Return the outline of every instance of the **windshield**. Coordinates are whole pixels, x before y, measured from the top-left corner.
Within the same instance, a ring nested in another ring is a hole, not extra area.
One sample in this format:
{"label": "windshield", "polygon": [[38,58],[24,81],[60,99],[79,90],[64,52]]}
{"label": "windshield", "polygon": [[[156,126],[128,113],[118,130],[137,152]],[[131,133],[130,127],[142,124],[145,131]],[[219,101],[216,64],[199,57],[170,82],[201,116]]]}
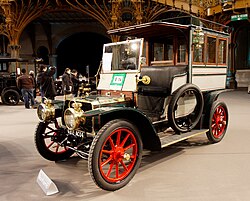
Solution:
{"label": "windshield", "polygon": [[124,70],[138,70],[139,66],[139,62],[142,50],[142,39],[137,39],[133,40],[129,40],[121,42],[106,44],[104,45],[103,62],[103,72],[117,71]]}

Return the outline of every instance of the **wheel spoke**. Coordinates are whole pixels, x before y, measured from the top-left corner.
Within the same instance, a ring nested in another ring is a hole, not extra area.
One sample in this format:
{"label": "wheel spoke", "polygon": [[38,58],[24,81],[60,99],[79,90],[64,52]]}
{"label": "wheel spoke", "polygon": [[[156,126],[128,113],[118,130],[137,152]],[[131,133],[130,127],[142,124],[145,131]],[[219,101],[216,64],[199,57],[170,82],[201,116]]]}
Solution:
{"label": "wheel spoke", "polygon": [[130,135],[129,132],[123,140],[120,146],[123,147]]}
{"label": "wheel spoke", "polygon": [[106,150],[102,150],[102,153],[108,154],[112,154],[113,152],[114,151]]}
{"label": "wheel spoke", "polygon": [[116,178],[119,178],[119,163],[116,163]]}
{"label": "wheel spoke", "polygon": [[108,171],[106,175],[108,177],[110,177],[110,175],[114,165],[114,161],[113,163],[111,163]]}
{"label": "wheel spoke", "polygon": [[125,151],[135,146],[135,144],[130,144],[130,145],[124,148],[124,152]]}
{"label": "wheel spoke", "polygon": [[54,141],[50,141],[52,142],[47,146],[48,150],[55,142]]}
{"label": "wheel spoke", "polygon": [[48,125],[47,124],[47,128],[53,131],[55,131],[55,129],[54,129]]}
{"label": "wheel spoke", "polygon": [[55,135],[43,135],[44,139],[50,138],[54,136]]}
{"label": "wheel spoke", "polygon": [[59,144],[57,143],[56,147],[56,151],[54,152],[58,153],[59,148]]}
{"label": "wheel spoke", "polygon": [[124,162],[122,161],[120,162],[125,170],[126,171],[128,171],[128,169]]}
{"label": "wheel spoke", "polygon": [[112,150],[116,149],[115,148],[115,146],[112,138],[110,136],[109,139],[108,139],[110,143]]}
{"label": "wheel spoke", "polygon": [[116,145],[119,146],[120,145],[121,131],[122,130],[118,130],[117,134]]}
{"label": "wheel spoke", "polygon": [[102,163],[101,164],[102,167],[109,163],[112,159],[111,155],[109,158]]}
{"label": "wheel spoke", "polygon": [[[43,133],[43,136],[50,136],[47,134],[55,133],[55,131],[49,131],[51,132]],[[53,136],[53,135],[52,134],[52,136]]]}

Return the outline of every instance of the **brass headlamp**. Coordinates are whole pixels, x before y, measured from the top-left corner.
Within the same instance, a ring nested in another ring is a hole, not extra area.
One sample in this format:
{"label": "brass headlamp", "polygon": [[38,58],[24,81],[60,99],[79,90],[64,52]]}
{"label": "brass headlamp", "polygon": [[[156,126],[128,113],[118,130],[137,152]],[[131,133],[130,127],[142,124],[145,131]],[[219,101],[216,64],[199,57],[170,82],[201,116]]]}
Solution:
{"label": "brass headlamp", "polygon": [[78,128],[81,123],[84,124],[85,124],[85,117],[83,115],[84,111],[81,108],[82,104],[80,103],[76,103],[76,102],[72,104],[73,108],[67,108],[64,113],[64,119],[66,127],[70,130],[74,130],[74,129]]}
{"label": "brass headlamp", "polygon": [[52,100],[46,99],[44,102],[39,105],[37,109],[37,113],[39,120],[45,122],[49,122],[55,119],[55,109],[52,103]]}

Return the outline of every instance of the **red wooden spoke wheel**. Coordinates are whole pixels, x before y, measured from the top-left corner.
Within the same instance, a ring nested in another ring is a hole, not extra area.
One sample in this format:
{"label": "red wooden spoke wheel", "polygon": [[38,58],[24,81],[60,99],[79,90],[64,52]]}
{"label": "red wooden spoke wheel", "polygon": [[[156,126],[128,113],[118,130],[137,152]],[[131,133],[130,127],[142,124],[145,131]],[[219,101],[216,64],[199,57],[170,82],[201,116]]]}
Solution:
{"label": "red wooden spoke wheel", "polygon": [[132,171],[135,164],[137,155],[138,153],[138,149],[136,139],[132,132],[130,130],[123,128],[119,128],[111,133],[109,137],[105,141],[101,150],[99,159],[100,159],[99,164],[102,176],[109,182],[116,182],[122,180]]}
{"label": "red wooden spoke wheel", "polygon": [[213,142],[217,142],[221,141],[224,136],[225,135],[228,124],[228,110],[226,104],[223,102],[218,100],[213,103],[210,111],[209,126],[209,132],[207,132],[207,136],[210,141]]}
{"label": "red wooden spoke wheel", "polygon": [[212,132],[215,138],[220,138],[220,137],[224,132],[225,129],[227,125],[227,114],[225,110],[225,108],[220,105],[215,109],[215,111],[212,118],[212,124],[211,126]]}
{"label": "red wooden spoke wheel", "polygon": [[92,144],[90,149],[89,160],[89,170],[92,178],[97,185],[103,189],[113,191],[121,188],[127,184],[132,178],[136,172],[139,167],[141,159],[142,151],[142,144],[138,129],[131,123],[127,121],[123,120],[112,120],[103,126],[103,128],[99,131]]}
{"label": "red wooden spoke wheel", "polygon": [[41,122],[40,122],[37,127],[35,134],[35,141],[36,147],[38,151],[45,159],[53,161],[63,160],[69,158],[74,152],[75,151],[69,149],[62,143],[66,136],[62,133],[61,134],[62,131],[56,127],[56,123],[50,123],[52,124]]}
{"label": "red wooden spoke wheel", "polygon": [[63,137],[59,136],[58,132],[55,132],[53,131],[52,135],[50,131],[43,134],[45,135],[43,135],[45,146],[46,146],[48,150],[56,154],[60,154],[65,152],[69,149],[65,146],[63,146],[59,144],[62,140],[63,139],[59,139]]}

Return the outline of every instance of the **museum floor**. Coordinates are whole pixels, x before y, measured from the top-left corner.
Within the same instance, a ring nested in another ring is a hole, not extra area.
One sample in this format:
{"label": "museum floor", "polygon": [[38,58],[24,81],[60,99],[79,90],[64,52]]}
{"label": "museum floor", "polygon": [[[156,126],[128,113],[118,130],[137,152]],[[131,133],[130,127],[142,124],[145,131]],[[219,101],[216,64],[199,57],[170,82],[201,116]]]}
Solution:
{"label": "museum floor", "polygon": [[[56,200],[60,201],[73,200],[88,200],[99,201],[103,200],[126,201],[131,201],[135,200],[140,201],[156,201],[160,200],[177,201],[249,201],[250,193],[250,120],[250,94],[245,90],[238,90],[223,94],[219,97],[226,102],[228,106],[230,117],[228,130],[224,139],[219,144],[209,144],[205,135],[200,136],[164,149],[160,152],[144,152],[142,163],[140,168],[135,176],[129,184],[122,189],[115,192],[109,192],[101,190],[93,183],[88,172],[87,161],[75,156],[68,160],[55,163],[44,159],[37,153],[34,143],[34,133],[38,120],[36,116],[36,110],[25,110],[22,103],[16,106],[5,106],[0,103],[0,201],[17,201]],[[47,197],[36,182],[38,174],[41,169],[51,178],[59,189],[59,193]]]}

